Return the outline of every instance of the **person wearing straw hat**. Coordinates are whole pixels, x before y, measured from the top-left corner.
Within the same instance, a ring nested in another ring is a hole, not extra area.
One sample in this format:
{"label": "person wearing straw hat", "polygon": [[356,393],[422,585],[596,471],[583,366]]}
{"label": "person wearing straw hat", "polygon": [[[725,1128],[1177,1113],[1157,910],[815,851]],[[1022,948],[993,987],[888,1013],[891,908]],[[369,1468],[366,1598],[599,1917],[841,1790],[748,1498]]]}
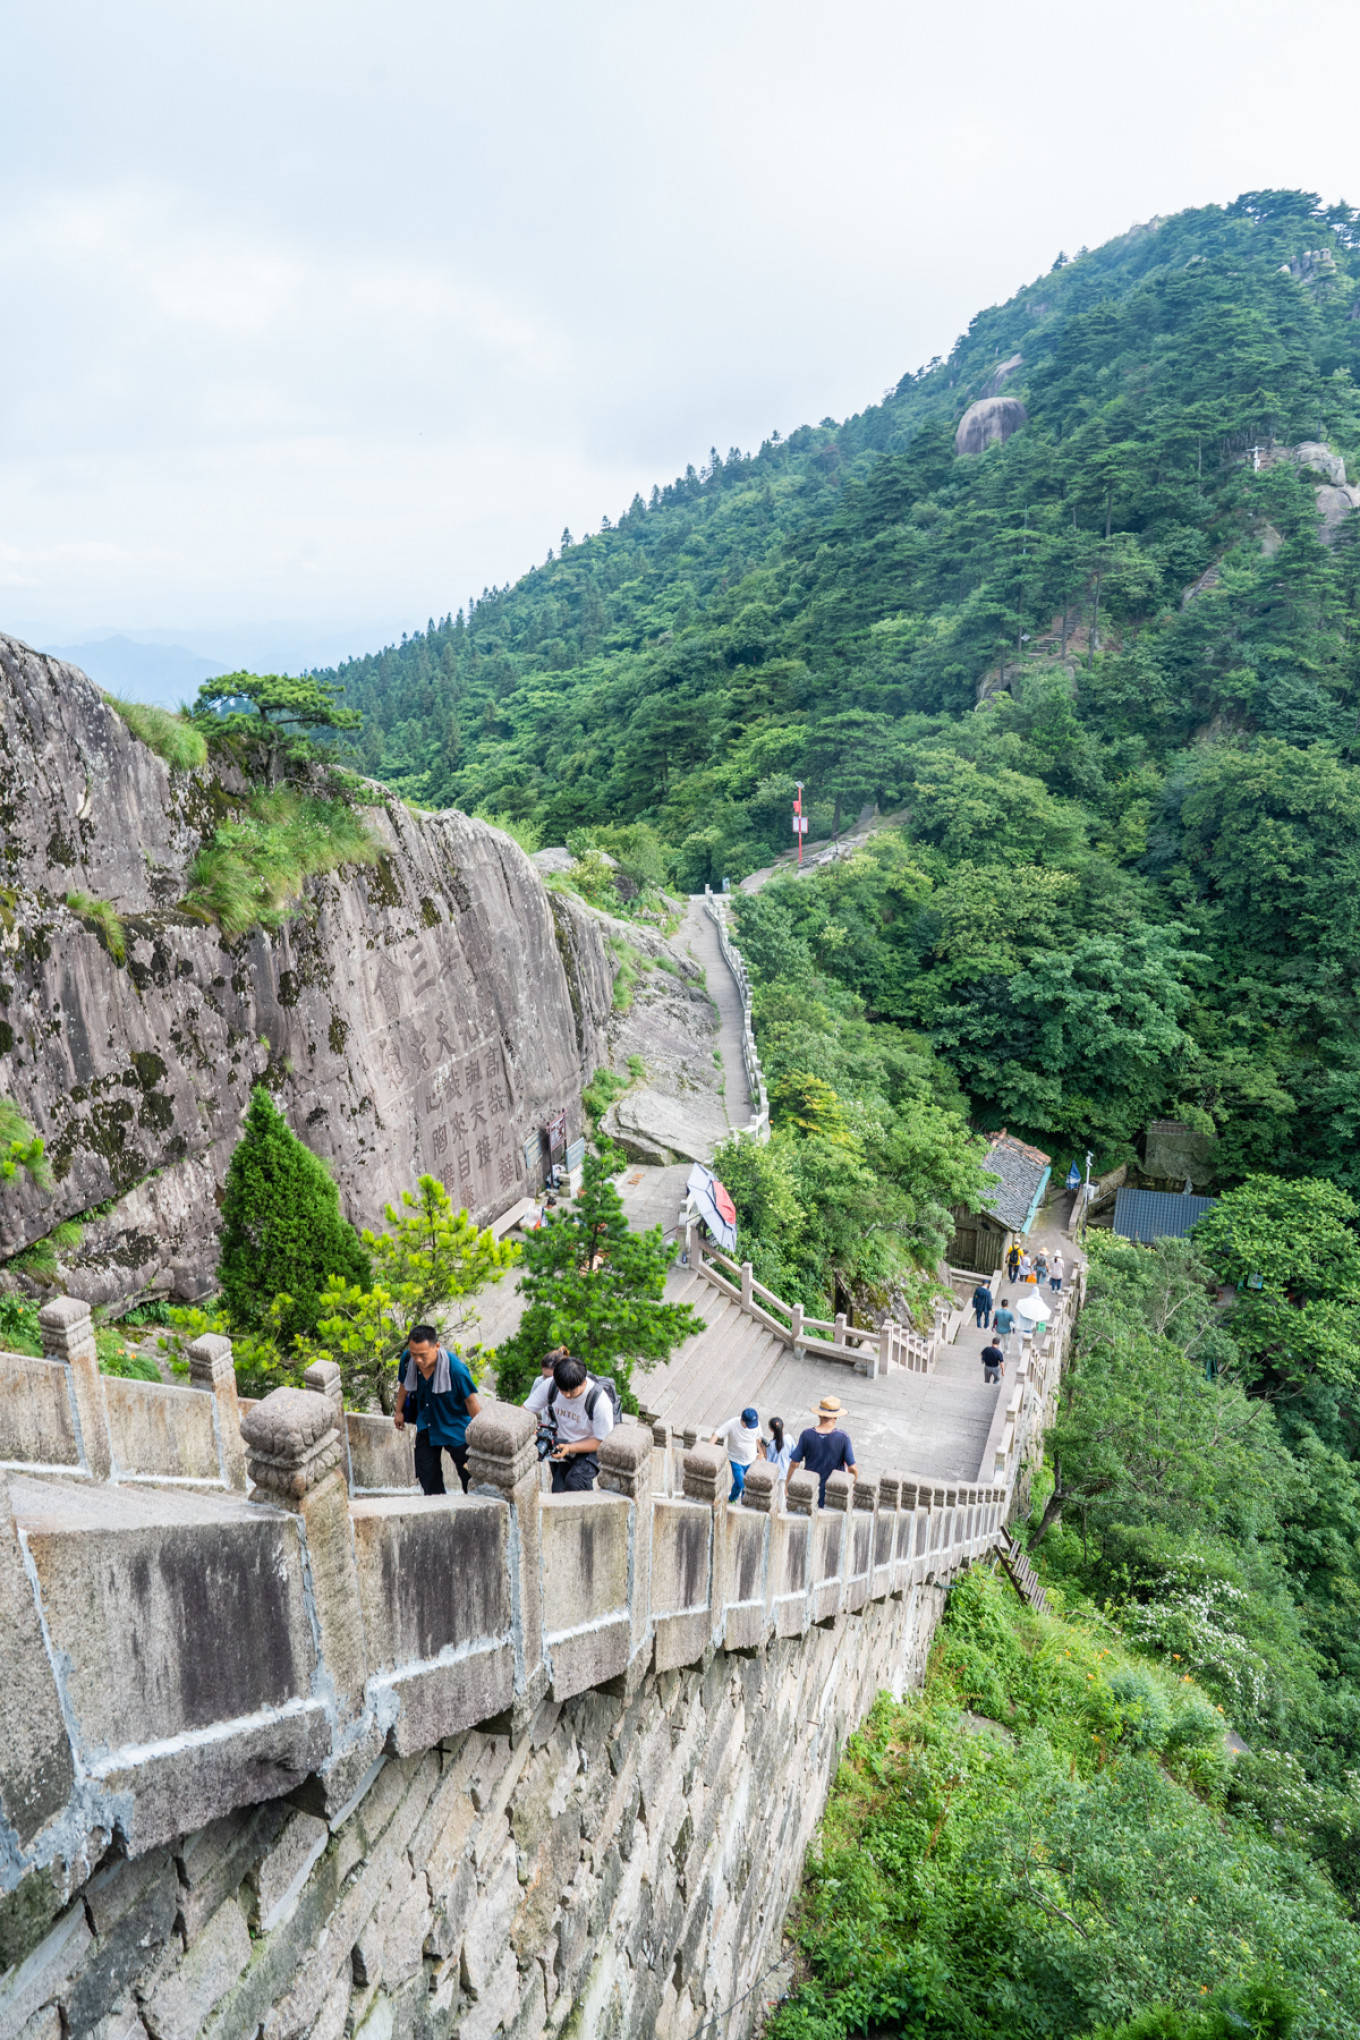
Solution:
{"label": "person wearing straw hat", "polygon": [[835,1396],[824,1396],[815,1408],[816,1425],[803,1430],[791,1455],[790,1465],[802,1465],[819,1478],[819,1506],[824,1505],[827,1481],[830,1474],[843,1469],[854,1478],[857,1474],[852,1443],[848,1435],[839,1428],[839,1418],[845,1414],[842,1403]]}

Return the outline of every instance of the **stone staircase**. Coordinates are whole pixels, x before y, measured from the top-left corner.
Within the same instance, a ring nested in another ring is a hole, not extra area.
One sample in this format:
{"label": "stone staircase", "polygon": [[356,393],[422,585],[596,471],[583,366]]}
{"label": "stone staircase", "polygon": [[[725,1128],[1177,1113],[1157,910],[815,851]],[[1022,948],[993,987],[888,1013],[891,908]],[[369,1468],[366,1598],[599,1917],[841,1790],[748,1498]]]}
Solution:
{"label": "stone staircase", "polygon": [[957,1320],[942,1308],[928,1336],[891,1321],[880,1328],[854,1327],[843,1316],[824,1321],[807,1317],[800,1305],[789,1305],[754,1279],[751,1264],[732,1261],[691,1226],[686,1235],[686,1258],[669,1272],[666,1300],[690,1305],[705,1319],[705,1329],[684,1343],[665,1363],[635,1377],[634,1386],[647,1419],[701,1438],[747,1405],[784,1416],[795,1434],[807,1420],[810,1403],[825,1393],[850,1394],[846,1373],[853,1375],[854,1407],[862,1411],[866,1401],[891,1403],[898,1398],[888,1384],[913,1375],[922,1386]]}
{"label": "stone staircase", "polygon": [[786,1342],[744,1310],[739,1300],[722,1294],[693,1266],[673,1269],[666,1288],[666,1301],[690,1304],[705,1319],[705,1330],[685,1342],[664,1364],[634,1379],[648,1419],[704,1436],[749,1403],[761,1408],[769,1399],[765,1387],[787,1352]]}

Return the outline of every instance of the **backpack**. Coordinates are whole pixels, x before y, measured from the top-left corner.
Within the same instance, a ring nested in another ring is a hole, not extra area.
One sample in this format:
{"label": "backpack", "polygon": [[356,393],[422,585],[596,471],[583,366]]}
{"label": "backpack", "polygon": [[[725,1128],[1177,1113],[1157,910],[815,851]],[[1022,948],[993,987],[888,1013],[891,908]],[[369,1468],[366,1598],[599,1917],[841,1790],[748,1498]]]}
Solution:
{"label": "backpack", "polygon": [[[596,1377],[588,1375],[589,1386],[585,1398],[585,1413],[588,1420],[593,1420],[600,1394],[604,1393],[609,1400],[614,1422],[619,1424],[623,1415],[620,1396],[616,1383],[611,1376]],[[560,1390],[554,1381],[547,1402],[547,1412],[552,1413]]]}

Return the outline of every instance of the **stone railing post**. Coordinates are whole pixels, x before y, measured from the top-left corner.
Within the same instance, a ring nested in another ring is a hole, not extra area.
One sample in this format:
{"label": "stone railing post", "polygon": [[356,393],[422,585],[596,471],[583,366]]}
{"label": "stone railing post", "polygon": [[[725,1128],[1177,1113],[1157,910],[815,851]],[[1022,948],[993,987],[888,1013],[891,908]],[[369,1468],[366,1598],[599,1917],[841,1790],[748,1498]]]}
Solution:
{"label": "stone railing post", "polygon": [[878,1485],[865,1479],[856,1479],[853,1484],[852,1506],[848,1535],[849,1545],[845,1605],[852,1611],[862,1608],[870,1597],[874,1557],[875,1519],[878,1499]]}
{"label": "stone railing post", "polygon": [[745,1308],[750,1309],[754,1301],[753,1287],[754,1283],[753,1266],[752,1262],[746,1261],[741,1264],[741,1302]]}
{"label": "stone railing post", "polygon": [[805,1311],[802,1303],[794,1303],[790,1309],[790,1335],[793,1348],[796,1354],[800,1348],[803,1337]]}
{"label": "stone railing post", "polygon": [[778,1485],[773,1467],[759,1460],[748,1467],[737,1520],[726,1524],[730,1558],[725,1585],[724,1643],[727,1649],[761,1648],[769,1636],[772,1617],[771,1565],[774,1546],[774,1508]]}
{"label": "stone railing post", "polygon": [[772,1517],[771,1576],[773,1583],[773,1610],[775,1633],[781,1637],[805,1634],[810,1620],[810,1593],[814,1567],[813,1526],[811,1519],[818,1495],[816,1477],[799,1469],[791,1469],[784,1485],[784,1509]]}
{"label": "stone railing post", "polygon": [[652,1493],[665,1497],[670,1494],[671,1480],[671,1436],[669,1426],[661,1422],[652,1424],[652,1438],[654,1449],[652,1464]]}
{"label": "stone railing post", "polygon": [[241,1420],[231,1342],[227,1337],[205,1333],[190,1344],[187,1354],[192,1388],[212,1394],[215,1400],[214,1418],[220,1468],[225,1486],[243,1492],[247,1483],[246,1456],[241,1431]]}
{"label": "stone railing post", "polygon": [[878,1482],[878,1511],[875,1519],[871,1592],[874,1598],[882,1598],[896,1591],[896,1546],[901,1483],[897,1476],[883,1475]]}
{"label": "stone railing post", "polygon": [[625,1422],[616,1426],[600,1446],[598,1488],[626,1498],[632,1505],[630,1512],[629,1612],[630,1644],[627,1683],[630,1691],[651,1666],[651,1596],[653,1512],[653,1441],[650,1432],[640,1423]]}
{"label": "stone railing post", "polygon": [[698,1444],[684,1454],[683,1492],[686,1499],[706,1505],[711,1513],[709,1595],[709,1639],[714,1647],[721,1642],[724,1614],[724,1585],[726,1574],[726,1497],[729,1475],[726,1457],[716,1446]]}
{"label": "stone railing post", "polygon": [[70,1297],[59,1297],[44,1305],[38,1313],[44,1356],[67,1365],[79,1433],[81,1453],[91,1478],[102,1481],[110,1477],[112,1457],[107,1418],[89,1303]]}
{"label": "stone railing post", "polygon": [[348,1486],[353,1488],[348,1429],[343,1403],[342,1373],[337,1363],[330,1361],[317,1361],[310,1364],[303,1374],[304,1388],[325,1395],[332,1406],[334,1419],[342,1447],[342,1462]]}
{"label": "stone railing post", "polygon": [[821,1623],[834,1618],[846,1604],[847,1578],[852,1560],[853,1542],[849,1518],[853,1499],[854,1482],[848,1474],[838,1471],[828,1476],[822,1510],[821,1545],[824,1558],[830,1562],[834,1550],[834,1572],[828,1569],[814,1587],[814,1618]]}
{"label": "stone railing post", "polygon": [[245,1415],[240,1428],[247,1452],[251,1502],[285,1509],[300,1518],[324,1665],[334,1689],[341,1725],[353,1722],[363,1709],[367,1668],[357,1566],[340,1439],[329,1398],[308,1390],[284,1386],[273,1391]]}
{"label": "stone railing post", "polygon": [[511,1602],[515,1645],[515,1699],[512,1711],[512,1735],[517,1736],[527,1724],[547,1691],[548,1671],[544,1654],[541,1590],[541,1547],[539,1467],[535,1445],[537,1426],[533,1413],[518,1405],[495,1403],[473,1418],[467,1431],[469,1492],[496,1496],[510,1507]]}

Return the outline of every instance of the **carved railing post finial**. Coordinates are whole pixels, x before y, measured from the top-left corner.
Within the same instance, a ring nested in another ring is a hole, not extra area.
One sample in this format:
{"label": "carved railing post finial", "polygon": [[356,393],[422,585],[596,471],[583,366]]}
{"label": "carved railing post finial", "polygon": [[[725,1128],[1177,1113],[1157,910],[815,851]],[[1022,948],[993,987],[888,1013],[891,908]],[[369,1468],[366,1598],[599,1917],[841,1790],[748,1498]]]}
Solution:
{"label": "carved railing post finial", "polygon": [[250,1499],[295,1508],[341,1463],[341,1444],[330,1399],[311,1390],[283,1387],[273,1391],[245,1415],[240,1427],[247,1451],[248,1474],[254,1486]]}

